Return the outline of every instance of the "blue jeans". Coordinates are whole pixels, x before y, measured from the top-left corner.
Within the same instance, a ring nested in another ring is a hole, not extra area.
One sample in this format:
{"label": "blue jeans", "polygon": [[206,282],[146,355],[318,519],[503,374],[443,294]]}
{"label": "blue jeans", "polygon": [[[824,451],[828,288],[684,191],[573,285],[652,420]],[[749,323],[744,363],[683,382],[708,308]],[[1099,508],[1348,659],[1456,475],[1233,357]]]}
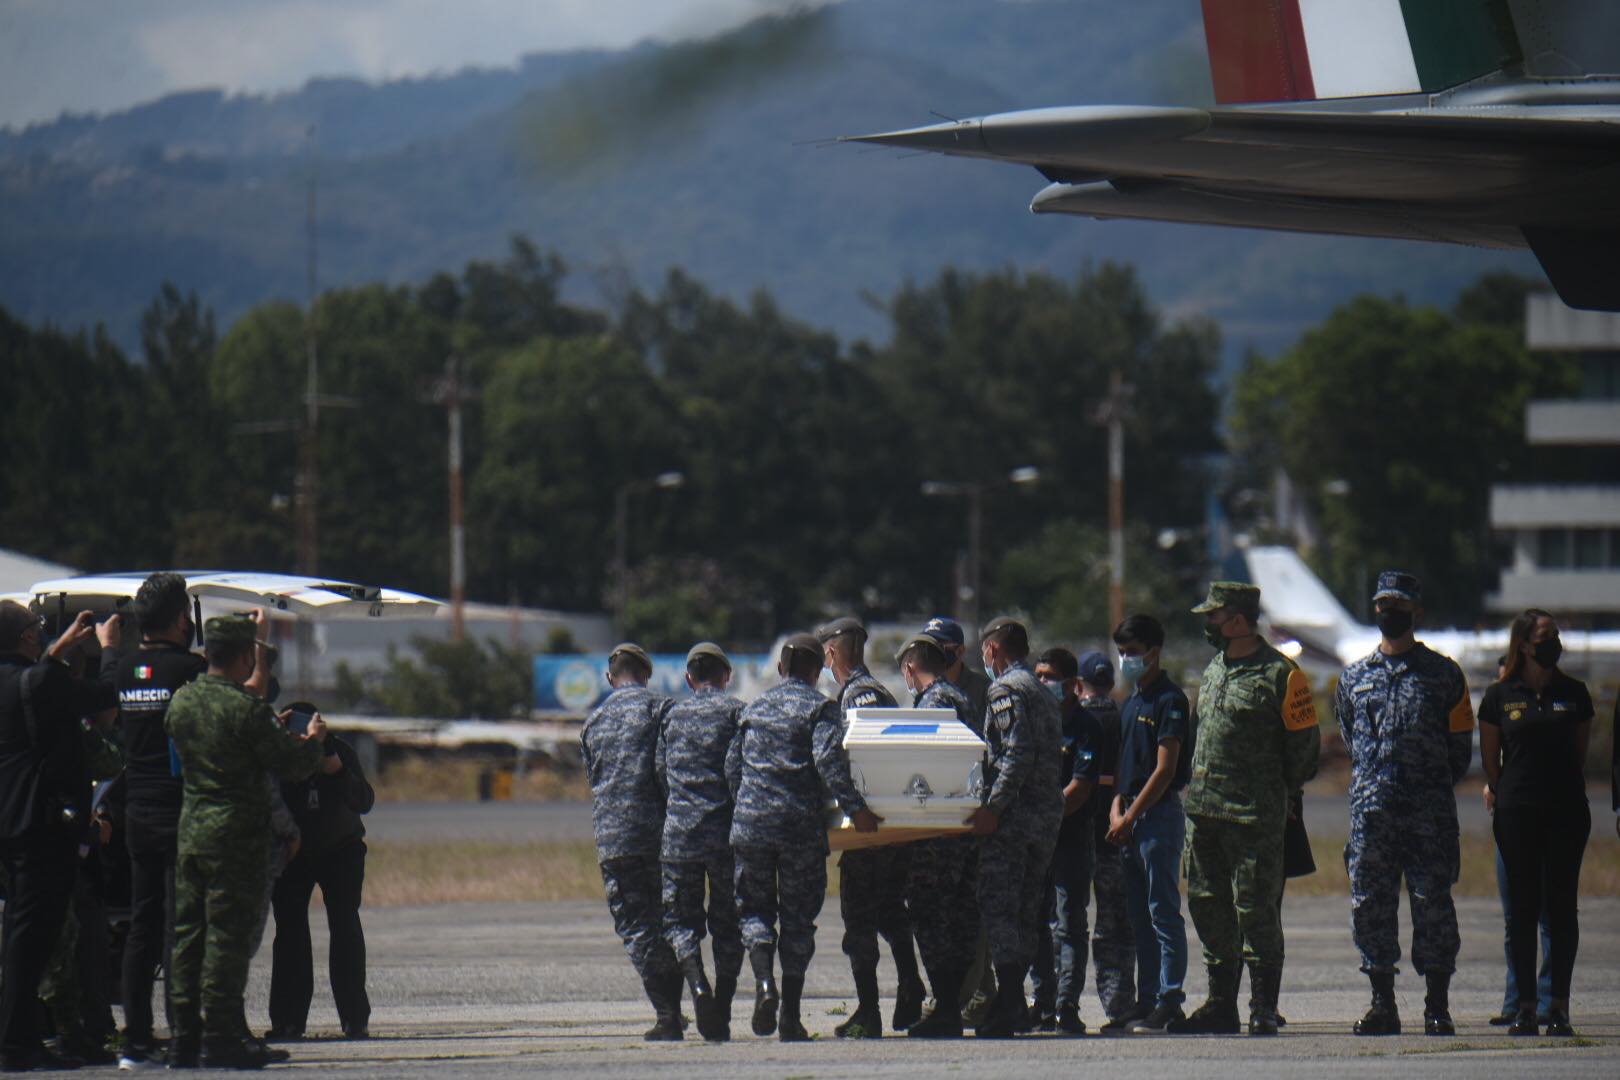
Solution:
{"label": "blue jeans", "polygon": [[1186,823],[1179,793],[1168,794],[1136,822],[1131,838],[1121,850],[1130,917],[1136,945],[1139,1002],[1166,1005],[1179,1004],[1185,1000],[1184,984],[1189,955],[1179,882]]}
{"label": "blue jeans", "polygon": [[[1496,856],[1496,877],[1505,922],[1504,943],[1507,970],[1502,1013],[1507,1014],[1517,1013],[1520,1001],[1512,956],[1513,946],[1507,876],[1502,857],[1499,850]],[[1551,992],[1551,980],[1550,959],[1551,949],[1548,923],[1544,912],[1539,924],[1540,938],[1540,961],[1537,983],[1538,1016],[1545,1017],[1550,1006]]]}

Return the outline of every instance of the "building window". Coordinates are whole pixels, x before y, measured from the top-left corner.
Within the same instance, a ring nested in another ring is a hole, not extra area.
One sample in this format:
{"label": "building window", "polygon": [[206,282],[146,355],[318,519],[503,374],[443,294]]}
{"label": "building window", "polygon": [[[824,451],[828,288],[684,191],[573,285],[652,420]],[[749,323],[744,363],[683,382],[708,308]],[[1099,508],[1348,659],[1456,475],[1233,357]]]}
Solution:
{"label": "building window", "polygon": [[1607,352],[1585,353],[1581,359],[1581,384],[1580,398],[1588,400],[1611,400],[1620,399],[1620,354]]}
{"label": "building window", "polygon": [[1538,547],[1537,564],[1540,569],[1566,569],[1571,565],[1570,544],[1570,531],[1566,529],[1540,529],[1538,533]]}
{"label": "building window", "polygon": [[1573,533],[1574,567],[1578,569],[1602,569],[1607,562],[1605,549],[1608,531],[1601,529],[1575,529]]}

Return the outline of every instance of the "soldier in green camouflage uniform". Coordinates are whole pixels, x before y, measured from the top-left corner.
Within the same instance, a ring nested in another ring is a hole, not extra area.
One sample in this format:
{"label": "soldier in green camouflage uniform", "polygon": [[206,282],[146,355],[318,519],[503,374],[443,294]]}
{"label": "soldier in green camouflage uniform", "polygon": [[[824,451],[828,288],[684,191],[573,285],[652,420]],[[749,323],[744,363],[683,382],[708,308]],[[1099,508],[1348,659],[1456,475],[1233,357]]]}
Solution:
{"label": "soldier in green camouflage uniform", "polygon": [[1237,996],[1243,961],[1250,968],[1250,1034],[1269,1035],[1277,1033],[1276,1006],[1284,955],[1279,903],[1284,884],[1283,839],[1290,798],[1316,770],[1320,735],[1308,681],[1298,667],[1258,636],[1259,588],[1243,583],[1215,582],[1205,602],[1191,610],[1206,617],[1206,637],[1220,652],[1202,674],[1195,714],[1195,750],[1184,804],[1187,817],[1185,857],[1188,907],[1201,940],[1209,978],[1209,1000],[1190,1016],[1169,1026],[1172,1033],[1235,1033],[1238,1029]]}
{"label": "soldier in green camouflage uniform", "polygon": [[266,702],[241,688],[255,667],[254,625],[246,618],[211,618],[206,625],[208,673],[174,693],[165,723],[183,769],[183,803],[179,821],[176,881],[176,939],[170,976],[175,1028],[169,1064],[195,1064],[201,1035],[202,1065],[247,1068],[267,1063],[267,1051],[247,1031],[242,1007],[252,942],[264,889],[271,832],[267,772],[291,782],[309,777],[319,765],[326,728],[317,715],[303,738],[288,733]]}

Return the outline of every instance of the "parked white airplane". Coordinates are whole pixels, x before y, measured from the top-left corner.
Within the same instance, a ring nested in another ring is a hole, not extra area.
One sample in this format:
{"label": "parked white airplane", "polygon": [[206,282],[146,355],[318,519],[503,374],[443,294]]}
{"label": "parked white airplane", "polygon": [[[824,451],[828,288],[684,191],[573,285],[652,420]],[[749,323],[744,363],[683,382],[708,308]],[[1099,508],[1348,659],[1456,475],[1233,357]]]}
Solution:
{"label": "parked white airplane", "polygon": [[[1275,639],[1304,666],[1331,677],[1351,662],[1367,655],[1379,644],[1379,630],[1356,620],[1291,548],[1277,546],[1249,548],[1245,553],[1251,581],[1261,588],[1262,613]],[[1508,647],[1507,617],[1500,629],[1476,630],[1419,627],[1417,637],[1429,647],[1456,660],[1477,689],[1494,680],[1497,660]],[[1561,630],[1565,669],[1589,676],[1599,671],[1620,668],[1620,631]]]}

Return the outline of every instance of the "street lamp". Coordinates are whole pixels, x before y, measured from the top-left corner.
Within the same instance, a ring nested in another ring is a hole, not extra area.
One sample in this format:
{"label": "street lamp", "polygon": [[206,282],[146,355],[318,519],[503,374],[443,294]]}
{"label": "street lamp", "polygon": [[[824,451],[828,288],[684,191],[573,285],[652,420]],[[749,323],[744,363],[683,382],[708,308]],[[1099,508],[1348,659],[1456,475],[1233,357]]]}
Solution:
{"label": "street lamp", "polygon": [[615,585],[615,633],[622,637],[625,627],[625,614],[630,598],[627,558],[630,498],[633,494],[655,490],[674,490],[684,486],[685,475],[679,470],[667,470],[649,479],[630,481],[620,485],[615,491],[615,554],[614,563]]}
{"label": "street lamp", "polygon": [[930,497],[963,497],[967,500],[969,549],[965,580],[958,588],[958,617],[969,640],[975,639],[978,633],[982,556],[982,506],[984,492],[1010,486],[1028,486],[1039,482],[1040,474],[1036,466],[1023,466],[1011,470],[1004,479],[987,482],[961,482],[930,480],[921,484],[921,494]]}

